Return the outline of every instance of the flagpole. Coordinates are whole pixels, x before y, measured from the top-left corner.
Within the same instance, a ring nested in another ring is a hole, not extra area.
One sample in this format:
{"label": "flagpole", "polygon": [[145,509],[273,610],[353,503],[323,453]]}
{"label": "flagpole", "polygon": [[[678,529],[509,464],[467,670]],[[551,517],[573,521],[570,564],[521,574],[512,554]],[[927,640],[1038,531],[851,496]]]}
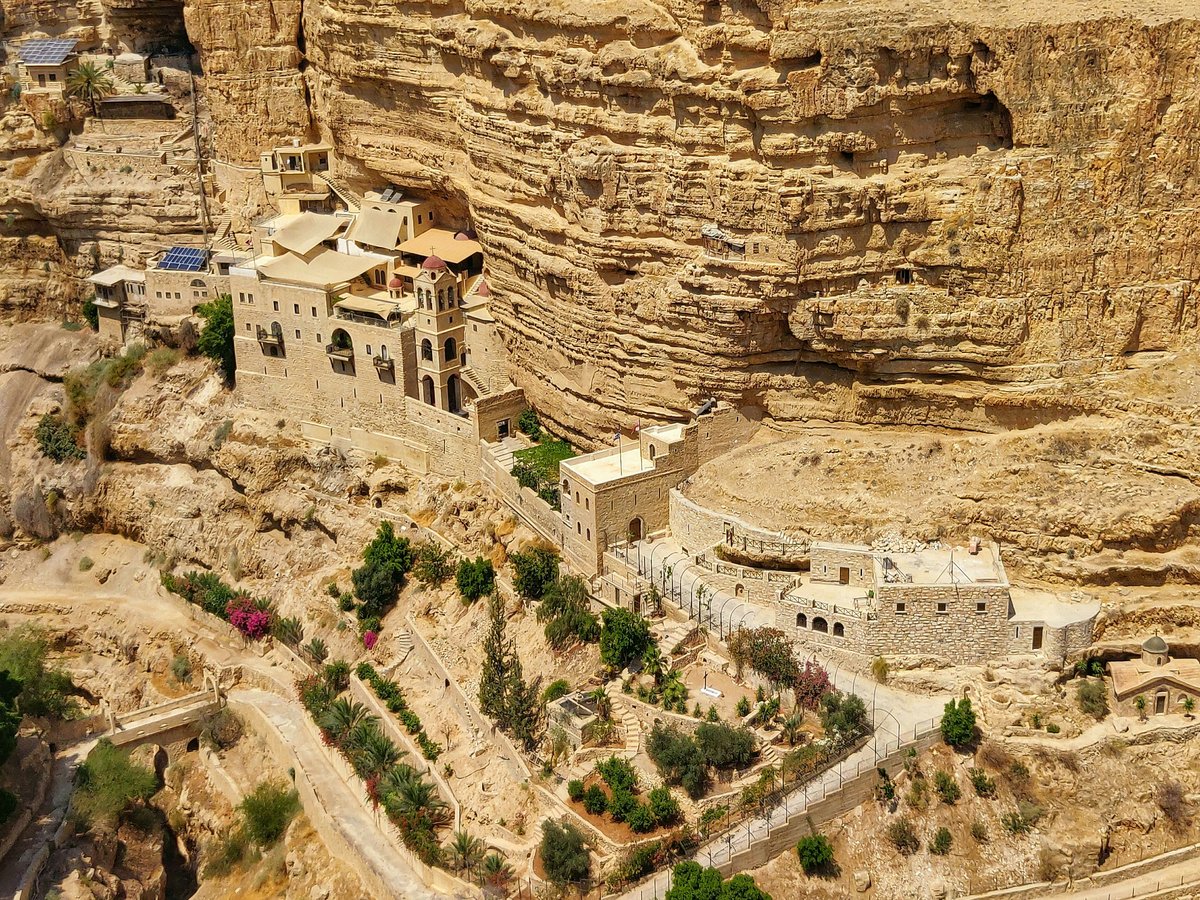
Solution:
{"label": "flagpole", "polygon": [[623,477],[623,464],[622,441],[621,443],[622,434],[619,428],[617,434],[619,470],[620,476]]}

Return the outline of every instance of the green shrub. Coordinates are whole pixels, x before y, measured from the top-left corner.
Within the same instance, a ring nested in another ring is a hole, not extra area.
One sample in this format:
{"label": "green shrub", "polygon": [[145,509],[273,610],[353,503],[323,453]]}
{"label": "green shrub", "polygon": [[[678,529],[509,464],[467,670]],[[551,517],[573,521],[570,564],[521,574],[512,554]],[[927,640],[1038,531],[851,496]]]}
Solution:
{"label": "green shrub", "polygon": [[569,799],[575,802],[581,801],[585,794],[585,788],[582,780],[578,779],[573,779],[567,782],[567,791]]}
{"label": "green shrub", "polygon": [[806,875],[812,875],[827,870],[833,862],[834,856],[833,848],[827,837],[822,834],[815,833],[804,837],[799,841],[796,848],[799,861]]}
{"label": "green shrub", "polygon": [[440,585],[456,572],[451,560],[451,554],[436,541],[428,540],[415,545],[415,560],[413,571],[414,576],[423,583],[433,585]]}
{"label": "green shrub", "polygon": [[886,684],[889,676],[890,670],[889,664],[885,658],[881,656],[877,656],[872,662],[871,667],[872,674],[876,682],[880,684]]}
{"label": "green shrub", "polygon": [[491,561],[482,557],[478,557],[473,560],[461,559],[458,564],[455,578],[457,588],[464,603],[471,604],[477,601],[481,597],[493,592],[495,584],[495,575]]}
{"label": "green shrub", "polygon": [[531,408],[527,408],[520,413],[517,420],[517,427],[523,433],[529,436],[532,440],[536,441],[540,440],[542,432],[540,420],[536,412]]}
{"label": "green shrub", "polygon": [[239,807],[247,835],[251,841],[262,847],[268,846],[280,838],[300,808],[298,793],[285,785],[273,782],[263,782],[244,798]]}
{"label": "green shrub", "polygon": [[82,305],[82,315],[84,319],[93,331],[98,331],[99,315],[94,296],[84,301]]}
{"label": "green shrub", "polygon": [[59,417],[47,412],[40,419],[35,432],[35,438],[43,455],[59,463],[71,460],[83,460],[87,453],[78,445],[79,429]]}
{"label": "green shrub", "polygon": [[839,746],[846,746],[868,732],[870,727],[868,714],[863,700],[855,694],[846,694],[836,691],[829,691],[820,700],[820,716],[823,729]]}
{"label": "green shrub", "polygon": [[585,809],[588,813],[595,815],[601,815],[608,809],[608,799],[603,790],[598,785],[594,784],[586,789],[583,795],[582,802]]}
{"label": "green shrub", "polygon": [[219,364],[228,383],[233,384],[236,370],[236,360],[234,348],[234,336],[235,328],[231,294],[220,294],[211,301],[197,307],[196,312],[205,322],[196,344],[196,351],[214,360]]}
{"label": "green shrub", "polygon": [[964,698],[958,701],[952,700],[945,705],[941,725],[941,733],[945,743],[956,749],[961,749],[969,745],[975,740],[976,724],[976,717],[969,698]]}
{"label": "green shrub", "polygon": [[234,867],[255,858],[256,854],[243,828],[238,827],[231,830],[223,837],[205,849],[206,861],[201,874],[206,878],[217,878],[228,874]]}
{"label": "green shrub", "polygon": [[704,723],[696,729],[694,737],[706,764],[721,769],[744,768],[750,764],[755,755],[755,739],[752,733],[745,729],[722,724]]}
{"label": "green shrub", "polygon": [[621,670],[634,661],[642,658],[651,641],[648,624],[645,619],[633,611],[622,608],[605,608],[602,613],[603,626],[600,637],[600,658],[610,669]]}
{"label": "green shrub", "polygon": [[187,683],[190,678],[192,670],[191,661],[187,655],[182,653],[177,655],[171,660],[170,669],[174,678],[181,684]]}
{"label": "green shrub", "polygon": [[931,841],[929,849],[932,854],[943,856],[949,853],[952,845],[952,836],[947,827],[939,827],[935,833],[933,840]]}
{"label": "green shrub", "polygon": [[751,708],[750,701],[746,696],[742,696],[737,703],[735,708],[736,714],[739,718],[744,718],[750,714]]}
{"label": "green shrub", "polygon": [[527,550],[512,553],[509,558],[514,570],[513,584],[519,595],[526,600],[540,600],[548,587],[559,578],[559,556],[555,550],[542,546],[533,546]]}
{"label": "green shrub", "polygon": [[599,761],[596,765],[597,771],[606,784],[614,791],[619,790],[633,791],[636,787],[638,781],[636,771],[628,761],[620,757],[613,755],[607,759]]}
{"label": "green shrub", "polygon": [[1057,734],[1061,732],[1061,727],[1057,723],[1051,722],[1046,724],[1046,731],[1051,734]]}
{"label": "green shrub", "polygon": [[971,837],[978,843],[986,843],[989,839],[989,833],[985,822],[981,818],[977,818],[972,821],[970,829]]}
{"label": "green shrub", "polygon": [[886,833],[888,840],[898,852],[905,856],[912,855],[920,849],[920,841],[911,822],[905,818],[901,818],[892,822],[888,827]]}
{"label": "green shrub", "polygon": [[355,596],[363,603],[358,612],[360,619],[382,617],[393,605],[406,576],[413,564],[413,555],[409,539],[396,536],[391,521],[385,521],[379,526],[375,538],[364,548],[363,555],[364,565],[352,571],[352,579]]}
{"label": "green shrub", "polygon": [[988,776],[984,770],[977,768],[971,768],[968,773],[973,787],[977,796],[984,798],[989,798],[994,796],[996,791],[996,785],[994,779]]}
{"label": "green shrub", "polygon": [[948,805],[953,805],[961,796],[961,791],[950,772],[939,770],[934,775],[934,786],[942,802]]}
{"label": "green shrub", "polygon": [[624,788],[612,789],[608,805],[608,811],[615,822],[626,822],[630,816],[639,804],[632,792]]}
{"label": "green shrub", "polygon": [[1042,816],[1043,812],[1041,807],[1029,801],[1019,800],[1017,810],[1003,815],[1001,821],[1006,830],[1015,835],[1022,835],[1028,833]]}
{"label": "green shrub", "polygon": [[101,739],[77,770],[75,794],[72,802],[76,814],[89,825],[103,824],[112,825],[131,804],[148,800],[158,789],[157,779],[153,770],[132,762],[128,754],[113,746],[109,740]]}
{"label": "green shrub", "polygon": [[562,575],[546,588],[537,607],[536,614],[538,621],[545,623],[544,631],[548,644],[555,650],[564,650],[578,642],[588,643],[597,641],[600,636],[599,620],[591,610],[591,595],[587,584],[580,576]]}
{"label": "green shrub", "polygon": [[79,566],[79,571],[84,572],[90,571],[94,566],[94,560],[87,556],[85,556],[80,559]]}
{"label": "green shrub", "polygon": [[590,858],[583,834],[570,822],[558,823],[548,819],[543,825],[543,835],[540,847],[540,857],[548,880],[557,885],[561,886],[585,881],[590,875]]}
{"label": "green shrub", "polygon": [[664,826],[674,824],[679,818],[681,814],[679,803],[673,796],[668,788],[661,786],[650,791],[647,800],[647,805],[656,823]]}
{"label": "green shrub", "polygon": [[1103,681],[1083,680],[1076,687],[1076,699],[1080,710],[1098,720],[1103,719],[1109,712],[1107,693],[1107,689]]}
{"label": "green shrub", "polygon": [[570,693],[571,691],[570,683],[564,679],[556,679],[549,684],[542,692],[542,699],[543,703],[550,703]]}
{"label": "green shrub", "polygon": [[704,757],[694,739],[676,728],[659,723],[653,727],[647,741],[647,751],[664,781],[669,785],[681,785],[691,799],[699,799],[707,790],[709,779]]}
{"label": "green shrub", "polygon": [[626,822],[634,833],[647,833],[655,828],[655,820],[652,812],[646,804],[638,803],[627,813]]}
{"label": "green shrub", "polygon": [[241,719],[235,712],[227,707],[223,707],[215,711],[205,714],[200,721],[200,736],[202,741],[212,749],[223,750],[233,746],[242,736],[244,729]]}

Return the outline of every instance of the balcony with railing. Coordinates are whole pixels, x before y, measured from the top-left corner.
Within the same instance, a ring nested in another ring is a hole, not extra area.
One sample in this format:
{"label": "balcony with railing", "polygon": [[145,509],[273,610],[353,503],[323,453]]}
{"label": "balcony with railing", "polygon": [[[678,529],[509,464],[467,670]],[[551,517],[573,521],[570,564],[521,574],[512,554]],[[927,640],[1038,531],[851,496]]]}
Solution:
{"label": "balcony with railing", "polygon": [[394,372],[394,360],[389,356],[374,355],[373,359],[373,363],[376,368],[381,371]]}
{"label": "balcony with railing", "polygon": [[281,347],[282,349],[284,341],[281,329],[267,329],[261,326],[256,326],[256,336],[259,343],[269,345]]}

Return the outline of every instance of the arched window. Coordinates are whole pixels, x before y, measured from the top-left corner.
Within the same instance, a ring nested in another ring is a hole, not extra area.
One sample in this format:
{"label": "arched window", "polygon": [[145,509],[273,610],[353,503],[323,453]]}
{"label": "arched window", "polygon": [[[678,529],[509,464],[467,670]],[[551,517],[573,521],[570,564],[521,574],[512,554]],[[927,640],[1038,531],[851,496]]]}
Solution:
{"label": "arched window", "polygon": [[561,496],[569,498],[570,494],[569,487],[569,482],[565,479],[563,479],[561,487]]}
{"label": "arched window", "polygon": [[796,618],[796,628],[807,628],[807,616],[803,613],[797,613]]}
{"label": "arched window", "polygon": [[457,356],[457,345],[455,340],[452,336],[445,340],[444,347],[444,358],[447,363],[452,362],[456,360]]}
{"label": "arched window", "polygon": [[735,597],[739,598],[744,596],[745,590],[744,585],[738,582],[735,586]]}
{"label": "arched window", "polygon": [[631,542],[637,542],[642,540],[644,531],[644,525],[643,521],[640,517],[636,517],[630,521],[628,529],[628,537]]}
{"label": "arched window", "polygon": [[380,345],[380,358],[383,360],[387,360],[390,358],[388,349],[386,345]]}
{"label": "arched window", "polygon": [[452,412],[459,412],[461,408],[461,389],[460,380],[458,375],[451,375],[447,380],[446,386],[447,400],[447,408]]}
{"label": "arched window", "polygon": [[270,329],[272,336],[278,339],[282,339],[283,334],[281,324],[276,321],[271,323]]}
{"label": "arched window", "polygon": [[818,616],[813,618],[812,625],[813,632],[828,633],[829,629],[826,619]]}
{"label": "arched window", "polygon": [[656,448],[654,444],[650,444],[648,450],[649,459],[654,460],[656,456]]}
{"label": "arched window", "polygon": [[833,626],[833,636],[838,637],[844,637],[844,625],[839,622],[835,622]]}
{"label": "arched window", "polygon": [[352,341],[349,335],[344,329],[338,328],[333,333],[331,337],[332,346],[336,349],[343,350],[352,350]]}
{"label": "arched window", "polygon": [[421,347],[421,359],[428,361],[433,361],[433,350],[431,341],[427,338],[422,340]]}
{"label": "arched window", "polygon": [[433,380],[431,376],[427,375],[421,379],[422,389],[422,393],[424,402],[429,405],[435,405],[435,390]]}
{"label": "arched window", "polygon": [[198,278],[191,281],[191,287],[200,287],[202,288],[207,286],[204,280]]}
{"label": "arched window", "polygon": [[444,310],[445,298],[445,292],[441,290],[437,291],[438,301],[438,310],[440,311]]}

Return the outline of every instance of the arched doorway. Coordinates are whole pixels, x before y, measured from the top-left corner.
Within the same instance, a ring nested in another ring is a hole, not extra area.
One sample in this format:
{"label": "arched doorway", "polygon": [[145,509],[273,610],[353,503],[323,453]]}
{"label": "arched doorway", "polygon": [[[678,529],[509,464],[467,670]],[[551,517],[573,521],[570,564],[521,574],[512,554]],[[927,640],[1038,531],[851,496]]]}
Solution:
{"label": "arched doorway", "polygon": [[432,342],[427,338],[422,340],[421,345],[421,359],[427,361],[433,361],[433,355]]}
{"label": "arched doorway", "polygon": [[844,625],[839,622],[835,622],[833,626],[833,636],[838,637],[844,637]]}
{"label": "arched doorway", "polygon": [[635,517],[630,522],[628,528],[628,537],[631,542],[637,542],[642,540],[644,532],[644,524],[641,517]]}
{"label": "arched doorway", "polygon": [[436,405],[434,382],[431,376],[426,375],[421,379],[422,391],[422,398],[425,403],[429,405]]}
{"label": "arched doorway", "polygon": [[461,387],[458,375],[450,375],[447,381],[447,407],[452,412],[458,412],[461,407]]}
{"label": "arched doorway", "polygon": [[448,337],[444,343],[444,358],[445,362],[450,363],[454,362],[457,356],[457,343],[453,337]]}
{"label": "arched doorway", "polygon": [[796,618],[796,628],[807,628],[807,616],[803,613],[797,613]]}
{"label": "arched doorway", "polygon": [[819,616],[813,618],[812,625],[813,632],[828,633],[829,629],[827,620]]}

